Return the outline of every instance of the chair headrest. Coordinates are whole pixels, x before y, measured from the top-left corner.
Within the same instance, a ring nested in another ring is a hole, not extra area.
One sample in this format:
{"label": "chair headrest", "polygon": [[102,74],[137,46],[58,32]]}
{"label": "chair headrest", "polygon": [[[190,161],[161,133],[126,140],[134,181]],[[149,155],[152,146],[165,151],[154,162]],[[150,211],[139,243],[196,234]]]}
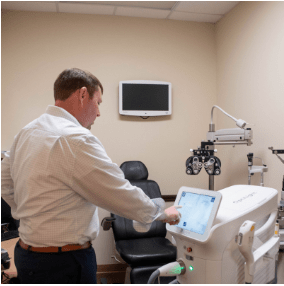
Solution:
{"label": "chair headrest", "polygon": [[124,173],[125,175],[125,179],[130,180],[147,180],[148,176],[148,171],[145,165],[140,161],[127,161],[123,163],[122,163],[120,167]]}

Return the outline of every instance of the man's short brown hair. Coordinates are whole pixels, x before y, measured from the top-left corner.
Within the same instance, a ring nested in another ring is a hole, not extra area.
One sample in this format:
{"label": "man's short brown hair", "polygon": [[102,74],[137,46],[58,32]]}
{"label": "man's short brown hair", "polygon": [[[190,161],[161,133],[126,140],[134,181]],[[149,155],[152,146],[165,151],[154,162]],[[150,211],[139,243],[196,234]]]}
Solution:
{"label": "man's short brown hair", "polygon": [[89,72],[76,68],[66,69],[59,75],[54,84],[54,95],[55,101],[58,100],[64,101],[69,98],[71,94],[82,87],[86,87],[91,99],[93,96],[95,91],[98,91],[100,86],[103,95],[103,87],[99,80],[95,76]]}

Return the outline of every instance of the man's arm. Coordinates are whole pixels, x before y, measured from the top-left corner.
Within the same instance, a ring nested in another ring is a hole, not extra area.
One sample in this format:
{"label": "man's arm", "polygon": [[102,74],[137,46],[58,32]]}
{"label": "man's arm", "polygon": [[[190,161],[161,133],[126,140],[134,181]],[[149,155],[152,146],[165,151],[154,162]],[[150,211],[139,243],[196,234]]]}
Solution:
{"label": "man's arm", "polygon": [[153,202],[149,198],[140,188],[131,185],[128,180],[125,179],[122,170],[115,164],[111,160],[107,155],[103,147],[95,137],[88,137],[86,141],[77,148],[75,156],[75,161],[73,173],[73,181],[72,188],[83,197],[95,205],[116,214],[129,219],[138,221],[145,224],[150,223],[164,212]]}
{"label": "man's arm", "polygon": [[16,208],[16,205],[14,201],[14,185],[10,172],[10,152],[8,151],[4,153],[4,158],[1,162],[1,196],[11,208],[12,210]]}

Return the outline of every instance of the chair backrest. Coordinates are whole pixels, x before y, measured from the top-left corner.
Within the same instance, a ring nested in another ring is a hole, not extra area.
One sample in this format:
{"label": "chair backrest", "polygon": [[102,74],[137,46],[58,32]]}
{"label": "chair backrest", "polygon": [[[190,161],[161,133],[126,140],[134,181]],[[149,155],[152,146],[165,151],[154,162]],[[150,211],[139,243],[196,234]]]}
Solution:
{"label": "chair backrest", "polygon": [[[159,237],[166,237],[166,225],[160,221],[155,221],[153,222],[149,231],[144,233],[137,232],[133,227],[133,221],[119,216],[114,214],[111,214],[112,217],[116,218],[112,225],[115,239],[115,241],[122,240],[126,240],[142,238]],[[159,198],[161,197],[160,189],[158,185],[155,181],[147,180],[148,176],[148,171],[146,167],[142,162],[138,161],[129,161],[122,163],[120,167],[125,174],[125,178],[129,180],[131,184],[140,188],[141,188],[144,192],[150,199]]]}

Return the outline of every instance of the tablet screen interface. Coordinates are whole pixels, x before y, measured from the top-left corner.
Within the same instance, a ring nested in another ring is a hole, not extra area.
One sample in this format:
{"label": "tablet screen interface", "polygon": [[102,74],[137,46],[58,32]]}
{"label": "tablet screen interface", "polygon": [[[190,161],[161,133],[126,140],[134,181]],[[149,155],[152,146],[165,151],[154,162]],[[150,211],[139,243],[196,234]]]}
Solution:
{"label": "tablet screen interface", "polygon": [[183,207],[179,211],[182,216],[180,221],[177,226],[186,230],[203,235],[205,231],[214,205],[215,197],[213,196],[206,195],[187,192],[183,192],[180,199],[179,204]]}

